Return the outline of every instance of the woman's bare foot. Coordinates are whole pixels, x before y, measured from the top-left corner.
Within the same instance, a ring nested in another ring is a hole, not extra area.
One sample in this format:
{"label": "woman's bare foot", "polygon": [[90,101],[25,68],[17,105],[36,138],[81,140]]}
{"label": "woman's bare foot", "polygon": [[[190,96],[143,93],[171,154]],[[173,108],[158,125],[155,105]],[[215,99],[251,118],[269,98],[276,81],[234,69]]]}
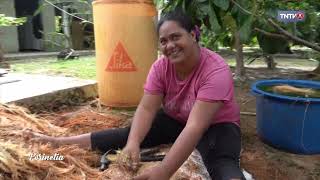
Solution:
{"label": "woman's bare foot", "polygon": [[42,134],[34,132],[33,132],[30,130],[24,130],[23,133],[23,138],[28,141],[37,143],[41,143],[46,144],[44,143],[49,143],[55,146],[59,145],[58,144],[58,139],[54,137],[49,136]]}

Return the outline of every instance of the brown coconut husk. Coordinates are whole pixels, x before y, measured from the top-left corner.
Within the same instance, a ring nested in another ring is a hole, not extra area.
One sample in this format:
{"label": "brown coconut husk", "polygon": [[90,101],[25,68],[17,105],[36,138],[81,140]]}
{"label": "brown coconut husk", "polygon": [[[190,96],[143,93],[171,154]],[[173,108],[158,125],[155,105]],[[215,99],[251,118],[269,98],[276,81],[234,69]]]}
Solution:
{"label": "brown coconut husk", "polygon": [[[61,127],[50,123],[51,122],[30,113],[27,109],[17,106],[0,104],[0,174],[2,179],[24,180],[30,179],[35,180],[46,179],[50,180],[67,179],[77,180],[88,179],[112,179],[117,180],[119,179],[128,180],[147,169],[157,164],[158,162],[144,163],[137,173],[122,167],[118,163],[111,164],[109,168],[102,172],[99,171],[100,157],[99,153],[80,148],[75,145],[62,146],[58,148],[55,148],[49,144],[38,144],[27,141],[23,138],[23,132],[25,129],[51,136],[67,136],[73,133],[69,131],[74,127],[70,124],[79,125],[80,129],[91,121],[83,120],[83,125],[81,121],[66,121]],[[209,179],[207,174],[203,174],[203,164],[199,160],[200,154],[192,155],[177,172],[172,178],[172,180],[183,179],[189,179],[193,180],[204,179]],[[58,154],[63,156],[64,160],[30,160],[30,154],[38,154],[51,155]],[[169,148],[163,148],[162,152],[167,152]]]}
{"label": "brown coconut husk", "polygon": [[320,97],[320,95],[318,95],[316,91],[310,88],[300,88],[288,85],[277,85],[272,87],[272,91],[279,94],[288,95],[294,95],[306,97]]}
{"label": "brown coconut husk", "polygon": [[[96,169],[93,168],[89,165],[93,165],[99,160],[99,156],[93,152],[91,152],[81,149],[76,146],[66,146],[60,147],[56,149],[51,148],[49,145],[31,146],[28,147],[10,142],[6,142],[0,141],[0,171],[4,176],[4,178],[11,179],[36,179],[34,180],[41,179],[62,179],[69,178],[78,180],[79,179],[91,178],[94,179],[100,176],[100,172]],[[63,155],[64,159],[62,161],[58,160],[45,161],[41,160],[30,160],[30,155],[34,153],[37,154],[53,155],[56,154]]]}
{"label": "brown coconut husk", "polygon": [[125,121],[126,120],[122,117],[116,116],[117,115],[105,114],[101,114],[88,109],[86,109],[74,113],[72,114],[68,114],[64,121],[59,122],[57,125],[61,127],[63,127],[67,129],[68,133],[73,134],[82,134],[100,130],[111,128],[115,128],[121,126]]}
{"label": "brown coconut husk", "polygon": [[56,126],[52,124],[45,120],[30,114],[26,108],[15,106],[11,106],[0,104],[0,127],[1,129],[6,131],[6,128],[10,128],[11,127],[16,129],[17,130],[31,129],[36,132],[40,132],[45,133],[49,135],[56,135],[63,134],[66,130],[66,129]]}
{"label": "brown coconut husk", "polygon": [[[39,118],[34,115],[29,114],[25,108],[0,104],[0,173],[4,179],[63,179],[67,178],[76,179],[83,179],[86,177],[96,179],[100,175],[99,171],[91,166],[97,166],[97,162],[99,162],[99,156],[97,153],[88,151],[75,146],[65,146],[57,148],[53,148],[48,144],[45,145],[33,144],[27,141],[23,137],[23,132],[27,129],[31,130],[31,131],[53,136],[64,135],[67,129],[56,126],[43,119]],[[53,155],[57,153],[63,156],[65,160],[59,161],[52,161],[30,160],[30,154],[38,154]]]}

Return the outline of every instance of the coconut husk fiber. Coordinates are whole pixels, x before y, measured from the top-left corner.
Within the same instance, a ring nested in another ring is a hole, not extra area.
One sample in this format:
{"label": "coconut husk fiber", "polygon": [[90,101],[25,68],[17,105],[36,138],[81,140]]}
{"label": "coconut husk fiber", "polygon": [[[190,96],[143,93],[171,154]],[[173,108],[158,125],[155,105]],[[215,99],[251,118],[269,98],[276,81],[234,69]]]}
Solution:
{"label": "coconut husk fiber", "polygon": [[320,98],[320,92],[317,92],[316,90],[309,88],[304,88],[296,87],[284,84],[285,85],[277,85],[272,87],[272,91],[279,94],[292,96],[296,96],[309,97]]}
{"label": "coconut husk fiber", "polygon": [[108,114],[103,114],[95,112],[92,110],[88,109],[84,109],[71,113],[66,114],[61,118],[66,120],[56,123],[58,126],[66,128],[69,134],[81,134],[88,133],[94,131],[118,127],[122,125],[125,121],[125,119],[116,115]]}
{"label": "coconut husk fiber", "polygon": [[[28,141],[23,138],[23,133],[27,128],[31,131],[51,136],[68,136],[76,133],[72,131],[72,124],[76,124],[77,128],[73,130],[78,130],[85,126],[78,120],[66,121],[60,126],[50,123],[50,121],[36,116],[29,113],[27,109],[17,106],[0,104],[0,179],[27,180],[35,180],[46,179],[51,180],[70,179],[74,180],[95,179],[112,179],[116,180],[120,179],[124,180],[132,178],[136,173],[123,168],[117,164],[111,164],[109,168],[101,173],[99,170],[101,153],[91,151],[87,149],[82,149],[75,145],[70,145],[55,147],[49,144],[41,144]],[[191,179],[195,180],[206,179],[210,179],[204,167],[199,153],[195,151],[184,164],[176,173],[171,180],[184,179]],[[29,158],[33,154],[47,155],[51,156],[55,154],[63,156],[63,160],[33,160]],[[155,161],[148,163],[143,163],[138,172],[138,174],[152,166],[156,165]],[[164,147],[161,151],[164,153],[169,149]],[[85,125],[88,125],[88,119],[83,121]],[[100,127],[102,125],[98,123]]]}

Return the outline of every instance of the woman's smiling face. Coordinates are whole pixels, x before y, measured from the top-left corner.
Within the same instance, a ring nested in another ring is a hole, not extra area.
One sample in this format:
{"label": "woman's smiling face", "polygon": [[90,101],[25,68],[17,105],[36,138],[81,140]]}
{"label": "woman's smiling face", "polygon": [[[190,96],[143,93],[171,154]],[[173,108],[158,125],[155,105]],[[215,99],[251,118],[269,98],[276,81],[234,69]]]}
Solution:
{"label": "woman's smiling face", "polygon": [[196,43],[195,36],[196,35],[192,32],[188,32],[183,28],[175,21],[165,21],[161,26],[159,29],[159,37],[160,49],[163,54],[173,63],[179,63],[184,61],[190,57],[190,53],[193,53],[192,48],[194,48],[194,43]]}

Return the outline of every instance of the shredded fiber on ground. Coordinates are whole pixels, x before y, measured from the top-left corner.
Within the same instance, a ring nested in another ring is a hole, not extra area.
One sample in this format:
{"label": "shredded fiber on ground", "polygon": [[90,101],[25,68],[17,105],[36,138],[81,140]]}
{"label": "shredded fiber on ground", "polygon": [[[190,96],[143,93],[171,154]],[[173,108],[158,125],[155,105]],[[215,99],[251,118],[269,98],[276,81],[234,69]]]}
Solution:
{"label": "shredded fiber on ground", "polygon": [[[55,148],[49,144],[44,144],[32,143],[32,141],[26,141],[23,137],[23,132],[27,129],[39,133],[51,136],[67,136],[73,134],[77,134],[108,128],[116,127],[122,122],[120,118],[113,115],[110,116],[102,114],[96,113],[95,119],[88,115],[88,111],[71,117],[63,122],[53,124],[48,120],[36,116],[29,113],[27,109],[17,106],[0,104],[0,179],[8,179],[19,180],[30,179],[35,180],[46,179],[50,180],[67,179],[79,180],[86,179],[118,179],[129,180],[136,174],[120,167],[116,164],[112,164],[107,170],[100,172],[99,170],[100,153],[80,148],[74,145],[71,145]],[[206,171],[200,171],[203,167],[199,154],[195,151],[177,172],[172,179],[175,180],[191,179],[192,180],[209,179]],[[51,156],[56,154],[63,156],[63,160],[36,160],[29,157],[36,154]],[[147,168],[155,165],[155,163],[144,163],[137,173],[140,173]]]}

